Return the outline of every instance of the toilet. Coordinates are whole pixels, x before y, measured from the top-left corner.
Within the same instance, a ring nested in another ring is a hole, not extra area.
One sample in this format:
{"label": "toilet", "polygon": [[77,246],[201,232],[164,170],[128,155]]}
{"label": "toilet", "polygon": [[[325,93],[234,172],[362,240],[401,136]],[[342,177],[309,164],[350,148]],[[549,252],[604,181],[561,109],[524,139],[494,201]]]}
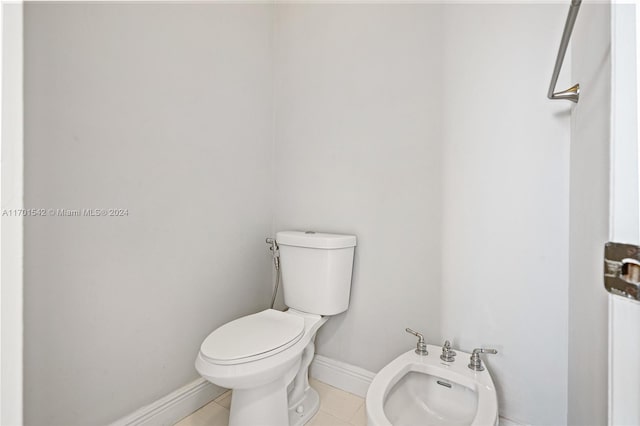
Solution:
{"label": "toilet", "polygon": [[425,345],[429,355],[420,355],[413,349],[401,355],[384,367],[374,378],[367,392],[366,399],[367,426],[497,426],[499,421],[496,389],[488,370],[476,371],[468,367],[471,354],[459,350],[453,361],[445,362],[440,357],[442,347]]}
{"label": "toilet", "polygon": [[354,250],[357,237],[349,235],[294,231],[284,231],[276,233],[276,240],[279,247],[284,300],[289,309],[285,312],[269,309],[231,321],[214,330],[202,343],[195,365],[200,375],[214,384],[233,390],[229,426],[299,426],[305,424],[319,409],[319,395],[308,383],[308,369],[315,352],[314,342],[317,331],[331,316],[346,311],[349,305]]}

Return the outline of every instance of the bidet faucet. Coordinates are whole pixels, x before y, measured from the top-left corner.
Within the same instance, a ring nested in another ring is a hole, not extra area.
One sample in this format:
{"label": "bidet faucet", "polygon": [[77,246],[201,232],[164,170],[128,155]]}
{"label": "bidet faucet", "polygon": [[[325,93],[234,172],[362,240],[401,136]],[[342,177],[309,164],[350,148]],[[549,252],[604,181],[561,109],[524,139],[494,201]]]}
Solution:
{"label": "bidet faucet", "polygon": [[451,345],[449,340],[446,340],[442,348],[442,353],[440,357],[443,361],[448,362],[453,362],[455,359],[456,353],[455,351],[451,349]]}
{"label": "bidet faucet", "polygon": [[415,331],[407,327],[405,331],[418,337],[417,347],[416,348],[415,353],[424,356],[428,355],[427,347],[425,342],[424,337],[421,333]]}
{"label": "bidet faucet", "polygon": [[482,364],[480,357],[480,353],[497,354],[498,350],[492,349],[477,348],[473,350],[468,367],[469,368],[475,371],[482,371],[485,369]]}

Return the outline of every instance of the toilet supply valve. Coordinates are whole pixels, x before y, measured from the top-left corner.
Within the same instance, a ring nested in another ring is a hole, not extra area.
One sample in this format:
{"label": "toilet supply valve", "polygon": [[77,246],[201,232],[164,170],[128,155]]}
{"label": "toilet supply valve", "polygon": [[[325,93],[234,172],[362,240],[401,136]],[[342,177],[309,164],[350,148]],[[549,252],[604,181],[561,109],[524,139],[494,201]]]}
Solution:
{"label": "toilet supply valve", "polygon": [[451,349],[451,345],[449,340],[446,340],[442,348],[442,353],[440,357],[443,361],[447,362],[451,362],[455,361],[456,352],[455,351]]}
{"label": "toilet supply valve", "polygon": [[427,347],[425,342],[424,337],[421,333],[415,331],[407,327],[405,331],[418,337],[417,347],[416,348],[415,352],[420,355],[424,356],[428,355]]}
{"label": "toilet supply valve", "polygon": [[485,369],[482,364],[480,357],[480,353],[497,354],[498,350],[492,349],[477,348],[472,351],[472,353],[468,367],[469,368],[475,371],[482,371]]}

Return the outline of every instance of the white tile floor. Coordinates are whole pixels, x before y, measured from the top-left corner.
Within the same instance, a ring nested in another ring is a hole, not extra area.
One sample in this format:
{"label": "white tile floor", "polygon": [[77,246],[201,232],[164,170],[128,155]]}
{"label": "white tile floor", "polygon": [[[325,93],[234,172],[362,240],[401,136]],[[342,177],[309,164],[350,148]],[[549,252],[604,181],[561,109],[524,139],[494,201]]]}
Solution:
{"label": "white tile floor", "polygon": [[[306,426],[366,426],[366,417],[364,399],[357,396],[333,387],[311,378],[310,383],[318,392],[320,396],[320,408],[318,412]],[[228,426],[229,410],[232,392],[228,391],[213,401],[179,422],[174,426]]]}

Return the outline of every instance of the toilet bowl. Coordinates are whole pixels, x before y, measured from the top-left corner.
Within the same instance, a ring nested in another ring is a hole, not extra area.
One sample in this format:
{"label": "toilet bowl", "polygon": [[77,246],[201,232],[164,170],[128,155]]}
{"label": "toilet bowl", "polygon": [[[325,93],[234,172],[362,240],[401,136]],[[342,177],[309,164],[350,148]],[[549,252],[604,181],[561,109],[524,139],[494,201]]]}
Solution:
{"label": "toilet bowl", "polygon": [[419,355],[413,350],[406,352],[387,365],[376,375],[367,392],[366,400],[367,426],[498,426],[498,407],[496,390],[488,370],[474,371],[467,367],[471,354],[459,351],[454,362],[445,362],[440,359],[441,347],[431,345],[427,345],[428,355]]}
{"label": "toilet bowl", "polygon": [[228,323],[217,329],[206,338],[196,359],[196,369],[207,380],[220,386],[233,389],[233,394],[229,425],[294,425],[303,424],[318,411],[319,404],[318,393],[309,386],[307,372],[314,353],[314,340],[317,330],[327,321],[326,317],[301,312],[291,309],[285,312],[269,309]]}
{"label": "toilet bowl", "polygon": [[217,328],[205,339],[196,358],[196,369],[202,377],[216,385],[232,389],[229,426],[300,426],[309,421],[319,408],[319,395],[308,383],[308,369],[315,352],[314,340],[317,331],[330,317],[348,310],[356,236],[350,235],[319,233],[311,231],[285,231],[277,233],[274,253],[279,253],[285,305],[290,308],[285,312],[269,309],[234,320]]}

